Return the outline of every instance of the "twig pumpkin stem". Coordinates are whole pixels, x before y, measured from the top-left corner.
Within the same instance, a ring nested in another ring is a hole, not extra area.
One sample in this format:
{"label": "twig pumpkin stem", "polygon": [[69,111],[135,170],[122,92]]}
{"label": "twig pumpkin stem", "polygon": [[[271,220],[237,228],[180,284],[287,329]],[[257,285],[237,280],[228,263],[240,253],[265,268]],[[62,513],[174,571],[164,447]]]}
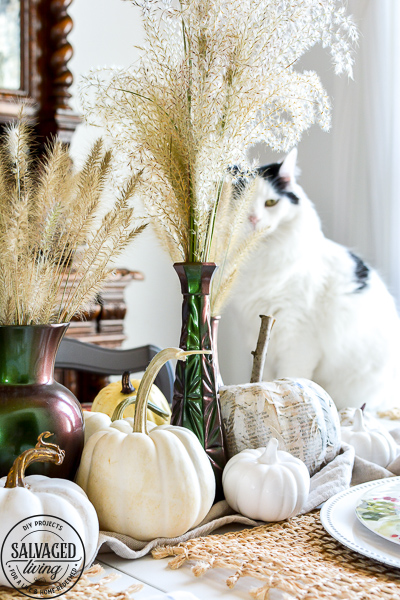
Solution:
{"label": "twig pumpkin stem", "polygon": [[260,315],[261,323],[259,335],[257,343],[256,350],[252,352],[253,358],[253,366],[250,381],[250,383],[257,383],[261,382],[266,358],[269,341],[272,328],[275,322],[274,317],[270,316]]}

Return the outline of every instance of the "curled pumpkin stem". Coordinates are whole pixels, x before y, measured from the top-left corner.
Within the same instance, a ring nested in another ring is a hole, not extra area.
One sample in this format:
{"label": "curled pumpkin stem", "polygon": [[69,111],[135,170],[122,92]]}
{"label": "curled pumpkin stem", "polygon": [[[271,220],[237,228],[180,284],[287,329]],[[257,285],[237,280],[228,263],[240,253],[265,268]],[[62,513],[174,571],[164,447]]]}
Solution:
{"label": "curled pumpkin stem", "polygon": [[[123,415],[126,409],[127,408],[132,405],[135,405],[137,401],[137,396],[133,395],[125,399],[118,404],[115,409],[111,417],[112,422],[123,418]],[[165,419],[169,418],[169,414],[153,403],[148,400],[147,408],[155,414]]]}
{"label": "curled pumpkin stem", "polygon": [[122,419],[123,418],[123,414],[127,407],[133,405],[135,405],[137,399],[136,394],[125,399],[118,404],[113,412],[112,416],[111,417],[111,422]]}
{"label": "curled pumpkin stem", "polygon": [[25,475],[25,472],[29,465],[35,462],[51,462],[57,465],[61,465],[65,456],[65,451],[60,449],[55,443],[47,442],[43,439],[55,435],[47,431],[42,433],[38,437],[38,441],[34,448],[26,450],[19,456],[15,460],[8,474],[5,486],[5,488],[26,487],[24,479]]}
{"label": "curled pumpkin stem", "polygon": [[185,361],[187,356],[198,354],[210,354],[211,350],[201,350],[185,351],[179,348],[165,348],[154,356],[147,368],[140,383],[137,393],[136,400],[136,404],[133,431],[148,434],[146,414],[148,399],[154,381],[163,365],[169,360],[173,359]]}

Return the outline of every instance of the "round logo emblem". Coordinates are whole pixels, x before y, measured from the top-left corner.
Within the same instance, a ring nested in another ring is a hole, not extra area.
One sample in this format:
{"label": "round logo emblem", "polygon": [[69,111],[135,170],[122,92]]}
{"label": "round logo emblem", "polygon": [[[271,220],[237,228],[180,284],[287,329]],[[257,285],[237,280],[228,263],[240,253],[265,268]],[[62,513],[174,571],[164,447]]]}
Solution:
{"label": "round logo emblem", "polygon": [[48,515],[35,515],[20,521],[9,531],[2,544],[0,557],[2,570],[10,585],[24,595],[33,598],[41,597],[56,598],[74,587],[82,574],[85,564],[85,550],[81,537],[74,527],[66,521],[57,517]]}

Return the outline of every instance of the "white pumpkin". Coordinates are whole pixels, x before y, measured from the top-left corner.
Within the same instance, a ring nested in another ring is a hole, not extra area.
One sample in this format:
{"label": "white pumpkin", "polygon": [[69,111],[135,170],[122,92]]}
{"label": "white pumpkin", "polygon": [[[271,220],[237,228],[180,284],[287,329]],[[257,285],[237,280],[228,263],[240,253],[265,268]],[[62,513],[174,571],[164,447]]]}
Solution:
{"label": "white pumpkin", "polygon": [[354,413],[353,421],[353,425],[349,427],[342,427],[342,440],[355,448],[355,455],[359,457],[383,467],[387,467],[396,457],[397,453],[397,446],[392,436],[386,431],[382,429],[371,429],[367,428],[364,422],[362,410],[356,409]]}
{"label": "white pumpkin", "polygon": [[231,508],[252,519],[266,521],[281,521],[294,516],[300,512],[309,494],[310,480],[308,470],[303,462],[286,452],[277,450],[279,441],[272,437],[266,448],[250,449],[241,452],[229,460],[224,470],[222,480],[225,497]]}
{"label": "white pumpkin", "polygon": [[[65,453],[55,445],[43,440],[53,434],[44,431],[39,437],[35,448],[27,450],[16,459],[7,478],[0,479],[0,540],[3,541],[12,528],[24,519],[40,515],[53,516],[62,519],[74,527],[80,536],[85,548],[85,567],[90,565],[96,556],[99,532],[99,524],[95,510],[82,489],[76,484],[65,479],[51,478],[40,475],[24,476],[25,470],[32,462],[45,461],[61,464]],[[35,543],[48,542],[48,532],[35,532]],[[2,568],[0,569],[0,585],[10,586]]]}
{"label": "white pumpkin", "polygon": [[226,386],[220,388],[221,415],[226,433],[226,443],[229,459],[246,448],[265,447],[272,438],[278,439],[280,448],[290,453],[304,462],[312,476],[325,464],[333,460],[338,453],[341,445],[340,424],[337,410],[332,400],[325,390],[315,383],[305,379],[284,378],[276,381]]}
{"label": "white pumpkin", "polygon": [[158,426],[147,432],[146,413],[147,398],[152,384],[160,368],[169,359],[185,360],[187,355],[205,352],[187,352],[175,348],[162,351],[152,360],[142,379],[138,389],[133,431],[128,434],[114,428],[98,432],[91,436],[85,446],[76,482],[85,490],[97,511],[101,529],[120,533],[142,540],[149,540],[159,537],[177,537],[199,524],[211,508],[215,494],[215,481],[210,461],[196,436],[185,428],[168,425]]}
{"label": "white pumpkin", "polygon": [[[99,431],[106,430],[110,428],[119,430],[125,433],[129,433],[132,432],[134,419],[130,417],[114,419],[114,415],[110,418],[107,414],[99,412],[93,412],[84,410],[83,413],[85,427],[84,442],[86,444],[90,437],[95,433]],[[147,426],[148,430],[150,430],[156,426],[154,422],[148,421]],[[125,405],[124,401],[120,403]]]}

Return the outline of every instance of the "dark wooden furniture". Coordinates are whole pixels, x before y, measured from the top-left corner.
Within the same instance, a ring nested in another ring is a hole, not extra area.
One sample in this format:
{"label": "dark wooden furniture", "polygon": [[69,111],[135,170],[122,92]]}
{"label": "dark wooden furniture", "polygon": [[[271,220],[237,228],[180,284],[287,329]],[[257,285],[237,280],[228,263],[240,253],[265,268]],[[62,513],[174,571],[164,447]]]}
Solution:
{"label": "dark wooden furniture", "polygon": [[[74,24],[67,11],[73,0],[6,0],[0,8],[4,11],[11,8],[6,17],[12,20],[11,25],[19,35],[12,39],[20,46],[10,51],[15,64],[19,66],[19,78],[17,66],[9,71],[15,75],[11,89],[2,88],[0,70],[0,130],[6,124],[15,120],[19,112],[21,103],[25,104],[25,113],[34,123],[41,149],[48,138],[57,135],[63,142],[70,143],[73,132],[81,120],[72,110],[69,102],[71,97],[70,89],[73,79],[68,64],[74,52],[67,38]],[[123,325],[126,309],[123,290],[130,281],[143,279],[143,274],[119,268],[114,277],[106,283],[92,311],[83,318],[72,320],[66,336],[83,342],[113,348],[120,346],[125,339]],[[121,369],[108,371],[87,370],[79,369],[79,365],[56,369],[56,378],[73,391],[78,398],[90,402],[108,381],[105,375],[122,373]],[[140,366],[146,367],[147,363],[143,356],[152,356],[141,354]]]}
{"label": "dark wooden furniture", "polygon": [[42,143],[48,136],[57,134],[63,141],[68,143],[80,119],[72,110],[69,103],[71,96],[69,89],[73,80],[68,64],[74,52],[67,38],[74,24],[67,12],[72,0],[20,0],[20,89],[0,89],[0,126],[15,119],[18,113],[21,100],[26,104],[26,113],[35,120],[35,127]]}
{"label": "dark wooden furniture", "polygon": [[[161,349],[152,345],[147,345],[139,348],[123,350],[104,348],[70,339],[64,338],[57,353],[56,368],[61,369],[74,370],[80,373],[91,374],[98,376],[120,375],[125,371],[135,373],[144,371],[153,357]],[[172,366],[168,362],[161,370],[155,382],[170,403],[172,402],[174,376]],[[82,396],[77,398],[82,404],[86,404],[86,397]]]}
{"label": "dark wooden furniture", "polygon": [[124,320],[127,308],[124,297],[124,291],[127,285],[134,281],[140,281],[144,279],[143,274],[137,271],[133,271],[126,269],[116,269],[114,273],[104,285],[91,312],[85,314],[83,318],[73,320],[66,334],[66,337],[72,337],[81,341],[112,348],[119,347],[126,338],[124,331]]}
{"label": "dark wooden furniture", "polygon": [[[126,338],[124,331],[124,319],[127,309],[124,297],[124,291],[127,285],[133,281],[139,281],[144,279],[142,273],[125,269],[117,269],[105,284],[97,299],[93,309],[82,318],[72,320],[66,334],[66,338],[73,338],[79,341],[109,348],[118,348]],[[117,374],[122,374],[123,370],[116,373],[104,373],[104,371],[89,371],[82,369],[64,367],[56,368],[55,375],[56,379],[72,391],[78,399],[83,398],[85,403],[91,403],[101,388],[108,384],[108,378],[104,375]]]}

